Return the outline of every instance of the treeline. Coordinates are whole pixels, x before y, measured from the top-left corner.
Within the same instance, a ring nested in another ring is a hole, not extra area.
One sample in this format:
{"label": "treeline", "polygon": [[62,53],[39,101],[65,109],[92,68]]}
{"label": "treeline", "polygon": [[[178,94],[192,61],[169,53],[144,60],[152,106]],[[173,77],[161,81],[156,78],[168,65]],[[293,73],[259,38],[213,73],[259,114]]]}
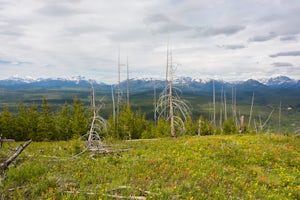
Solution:
{"label": "treeline", "polygon": [[[59,111],[52,111],[46,98],[41,105],[25,105],[21,102],[18,106],[18,111],[14,114],[5,107],[0,114],[0,136],[3,138],[9,138],[21,141],[31,139],[35,141],[44,141],[67,140],[79,138],[87,133],[91,122],[92,112],[90,108],[83,105],[83,102],[77,98],[73,98],[73,104],[65,103]],[[101,133],[103,138],[128,139],[170,137],[170,125],[169,120],[159,119],[155,122],[151,120],[147,120],[145,114],[140,111],[133,112],[129,105],[124,104],[120,110],[117,120],[111,115],[107,121],[107,129]],[[176,128],[177,135],[202,135],[225,134],[231,134],[238,133],[239,130],[236,126],[232,118],[224,122],[222,127],[214,128],[210,121],[201,117],[195,121],[189,116],[184,123],[184,129],[181,127]]]}
{"label": "treeline", "polygon": [[3,138],[9,138],[14,139],[18,141],[22,141],[30,139],[37,141],[67,140],[74,138],[78,138],[81,134],[87,131],[88,125],[88,119],[86,110],[83,105],[83,104],[78,98],[74,98],[72,106],[66,103],[62,106],[61,111],[51,111],[50,106],[47,99],[43,99],[43,103],[40,105],[32,104],[34,105],[25,105],[22,103],[19,104],[17,113],[12,113],[6,108],[1,112],[0,119],[0,133]]}

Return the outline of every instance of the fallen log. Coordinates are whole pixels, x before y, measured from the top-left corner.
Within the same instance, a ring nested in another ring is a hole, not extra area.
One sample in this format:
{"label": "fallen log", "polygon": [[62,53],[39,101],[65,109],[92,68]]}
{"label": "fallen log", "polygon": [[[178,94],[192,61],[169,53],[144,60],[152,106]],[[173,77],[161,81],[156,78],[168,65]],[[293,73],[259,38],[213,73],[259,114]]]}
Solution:
{"label": "fallen log", "polygon": [[4,170],[6,170],[11,163],[19,156],[22,152],[32,141],[33,140],[30,140],[26,141],[23,145],[19,145],[19,146],[14,154],[8,158],[5,162],[1,163],[0,164],[0,174],[2,174]]}
{"label": "fallen log", "polygon": [[3,143],[6,142],[15,142],[15,140],[13,139],[5,139],[7,138],[2,139],[0,135],[0,147],[2,147]]}

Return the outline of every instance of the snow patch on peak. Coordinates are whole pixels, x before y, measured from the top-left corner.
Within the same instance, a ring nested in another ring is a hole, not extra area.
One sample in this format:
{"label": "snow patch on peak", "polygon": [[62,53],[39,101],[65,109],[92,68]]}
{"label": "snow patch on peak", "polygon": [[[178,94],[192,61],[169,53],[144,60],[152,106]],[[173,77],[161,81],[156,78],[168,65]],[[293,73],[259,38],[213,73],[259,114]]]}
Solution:
{"label": "snow patch on peak", "polygon": [[22,77],[17,74],[16,74],[12,76],[7,79],[8,80],[16,81],[17,82],[21,82],[30,83],[35,81],[37,80],[32,77],[28,76]]}
{"label": "snow patch on peak", "polygon": [[276,85],[289,84],[293,84],[297,82],[297,81],[290,78],[286,76],[278,76],[274,78],[270,78],[266,83],[268,85]]}

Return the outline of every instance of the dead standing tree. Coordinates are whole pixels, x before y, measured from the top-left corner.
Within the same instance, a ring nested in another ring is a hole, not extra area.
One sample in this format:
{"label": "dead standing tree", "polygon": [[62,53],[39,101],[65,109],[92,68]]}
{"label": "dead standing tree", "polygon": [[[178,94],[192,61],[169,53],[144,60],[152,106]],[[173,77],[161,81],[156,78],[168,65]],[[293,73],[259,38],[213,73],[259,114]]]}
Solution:
{"label": "dead standing tree", "polygon": [[106,147],[109,145],[105,144],[103,135],[107,130],[107,122],[104,118],[99,115],[99,111],[100,111],[103,105],[102,101],[103,99],[100,100],[100,104],[96,106],[96,103],[94,89],[93,85],[92,84],[91,100],[92,120],[90,126],[90,130],[82,137],[87,137],[86,145],[86,149],[80,153],[72,157],[75,157],[88,150],[92,152],[92,158],[96,152],[97,153],[98,153],[106,155],[107,154],[115,154],[119,155],[121,152],[128,151],[128,149],[114,149]]}
{"label": "dead standing tree", "polygon": [[167,58],[167,63],[166,70],[167,68],[166,77],[168,78],[166,81],[166,85],[159,98],[157,102],[156,109],[155,113],[157,113],[159,118],[163,117],[170,122],[170,128],[171,132],[170,133],[172,137],[176,137],[176,132],[175,134],[176,127],[180,132],[182,135],[185,131],[184,122],[186,120],[187,116],[190,112],[189,106],[188,106],[186,102],[179,97],[178,92],[179,90],[173,86],[173,80],[175,68],[172,62],[172,54],[168,49]]}
{"label": "dead standing tree", "polygon": [[[101,138],[101,134],[107,129],[107,123],[105,119],[98,114],[103,105],[101,102],[100,105],[96,106],[95,99],[95,97],[94,88],[92,84],[91,99],[91,107],[93,116],[92,117],[92,121],[90,126],[90,130],[88,132],[85,136],[87,137],[87,146],[88,150],[95,151],[101,151],[105,150],[103,142],[103,138]],[[103,100],[99,101],[102,102],[102,101]]]}

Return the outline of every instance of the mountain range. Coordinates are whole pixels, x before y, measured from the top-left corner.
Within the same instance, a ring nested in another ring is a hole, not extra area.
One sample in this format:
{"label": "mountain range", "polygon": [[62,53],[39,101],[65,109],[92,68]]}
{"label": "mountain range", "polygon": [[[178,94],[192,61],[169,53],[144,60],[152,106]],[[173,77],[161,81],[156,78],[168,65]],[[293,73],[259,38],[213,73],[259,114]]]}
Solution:
{"label": "mountain range", "polygon": [[[251,79],[243,81],[233,82],[229,82],[221,80],[207,80],[197,79],[189,77],[181,77],[173,80],[174,85],[184,91],[211,91],[213,84],[216,89],[226,88],[230,88],[234,87],[238,89],[254,90],[261,89],[274,88],[281,89],[290,88],[294,89],[299,88],[300,90],[300,80],[292,79],[286,76],[278,76],[278,77],[262,80],[257,80]],[[60,78],[50,78],[44,79],[40,78],[38,79],[28,78],[14,77],[6,79],[0,80],[0,88],[13,89],[19,89],[42,88],[48,89],[51,88],[72,88],[76,87],[80,88],[85,87],[90,87],[92,83],[96,87],[101,87],[104,89],[110,89],[112,85],[101,82],[85,78],[81,76],[77,76],[66,79]],[[165,80],[157,80],[149,78],[136,78],[134,79],[130,79],[129,82],[130,90],[134,92],[151,89],[152,91],[154,87],[159,88],[163,88],[165,84]],[[127,81],[121,81],[121,88],[127,88]]]}
{"label": "mountain range", "polygon": [[[220,105],[222,98],[227,99],[228,109],[235,98],[238,105],[238,112],[246,116],[249,114],[249,110],[251,103],[251,99],[255,96],[254,102],[255,106],[254,111],[256,115],[265,119],[269,116],[270,112],[279,112],[279,104],[282,115],[282,125],[291,129],[300,127],[300,80],[295,80],[285,76],[280,76],[263,80],[257,80],[251,79],[243,81],[233,82],[229,82],[221,80],[209,80],[197,79],[189,77],[182,77],[174,79],[173,83],[174,87],[178,89],[177,93],[184,99],[188,101],[192,108],[192,113],[194,117],[198,117],[202,115],[209,119],[211,108],[211,104],[213,97],[213,88],[215,88],[216,102]],[[96,96],[103,99],[105,105],[101,111],[104,117],[108,118],[110,116],[112,107],[112,96],[117,96],[118,84],[108,84],[85,78],[81,76],[77,76],[66,79],[60,78],[37,79],[16,77],[0,80],[0,110],[6,107],[12,111],[17,112],[17,106],[20,102],[31,105],[32,104],[41,105],[43,98],[47,99],[53,110],[59,110],[64,103],[72,104],[74,97],[79,98],[86,106],[90,105],[89,99],[92,83],[95,90]],[[141,78],[129,79],[130,99],[132,110],[140,110],[145,113],[147,118],[152,119],[153,115],[153,99],[159,95],[165,86],[166,82],[161,79]],[[121,94],[122,98],[126,99],[127,81],[125,80],[120,83]],[[271,120],[274,127],[277,127],[277,118],[278,114],[274,114]]]}

